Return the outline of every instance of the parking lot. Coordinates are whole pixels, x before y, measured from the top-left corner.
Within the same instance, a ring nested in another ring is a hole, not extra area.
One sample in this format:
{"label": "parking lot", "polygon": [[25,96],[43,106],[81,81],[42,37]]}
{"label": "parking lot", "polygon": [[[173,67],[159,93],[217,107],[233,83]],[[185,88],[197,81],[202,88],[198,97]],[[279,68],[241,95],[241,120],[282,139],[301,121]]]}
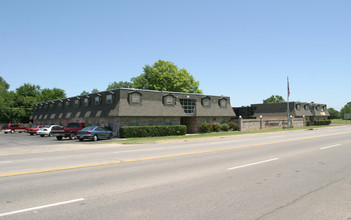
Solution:
{"label": "parking lot", "polygon": [[[33,153],[48,152],[59,151],[74,150],[89,149],[103,147],[99,144],[94,143],[102,143],[115,141],[119,139],[104,140],[100,140],[96,142],[88,140],[81,142],[78,139],[72,140],[65,138],[59,142],[55,137],[49,137],[47,136],[41,137],[38,135],[34,135],[32,136],[27,133],[20,133],[16,132],[13,134],[10,133],[6,134],[0,131],[0,156],[8,155]],[[104,145],[105,148],[109,145]]]}

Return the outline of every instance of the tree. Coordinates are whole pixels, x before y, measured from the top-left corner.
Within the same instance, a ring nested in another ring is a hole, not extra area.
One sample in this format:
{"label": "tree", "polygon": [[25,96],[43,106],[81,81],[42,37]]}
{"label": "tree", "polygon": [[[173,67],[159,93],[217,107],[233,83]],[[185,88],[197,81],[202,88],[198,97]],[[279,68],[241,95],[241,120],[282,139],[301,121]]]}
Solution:
{"label": "tree", "polygon": [[10,86],[3,78],[3,77],[0,76],[0,95],[3,94],[8,91],[8,90]]}
{"label": "tree", "polygon": [[203,93],[199,88],[199,82],[195,80],[193,76],[188,73],[186,69],[179,69],[176,65],[169,61],[158,60],[151,66],[147,65],[143,68],[144,72],[140,75],[136,77],[132,78],[133,85],[132,86],[133,88],[154,90],[165,91],[183,92],[190,93]]}
{"label": "tree", "polygon": [[33,85],[29,83],[24,83],[23,85],[16,89],[16,93],[20,96],[26,97],[28,96],[35,97],[39,97],[40,93],[40,86],[38,85]]}
{"label": "tree", "polygon": [[41,89],[40,101],[48,101],[50,100],[61,99],[66,97],[65,91],[61,89],[55,88],[52,89],[46,88],[42,90]]}
{"label": "tree", "polygon": [[329,115],[330,113],[329,119],[335,119],[340,118],[340,114],[339,111],[338,111],[333,108],[328,108]]}
{"label": "tree", "polygon": [[343,118],[344,118],[344,114],[350,114],[351,112],[351,102],[348,102],[340,111],[340,117]]}
{"label": "tree", "polygon": [[96,93],[100,91],[98,89],[94,89],[90,92],[88,92],[84,90],[82,92],[80,95],[86,95],[92,93]]}
{"label": "tree", "polygon": [[272,96],[264,100],[263,99],[263,104],[276,103],[280,103],[285,102],[284,98],[282,96],[276,95],[272,95]]}
{"label": "tree", "polygon": [[117,81],[110,83],[107,88],[107,90],[121,88],[132,88],[133,83],[132,82],[124,81],[115,82]]}

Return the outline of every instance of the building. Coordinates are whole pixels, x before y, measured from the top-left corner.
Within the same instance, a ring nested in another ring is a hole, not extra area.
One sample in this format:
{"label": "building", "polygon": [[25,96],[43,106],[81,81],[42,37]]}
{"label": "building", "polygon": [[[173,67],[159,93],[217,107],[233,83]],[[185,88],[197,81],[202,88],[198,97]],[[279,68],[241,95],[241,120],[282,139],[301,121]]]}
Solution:
{"label": "building", "polygon": [[[287,117],[287,102],[281,103],[259,104],[253,104],[249,107],[245,107],[233,108],[238,118],[241,114],[243,118],[260,118],[260,116],[270,119],[283,119]],[[304,118],[305,120],[314,121],[327,120],[330,115],[327,109],[327,104],[322,104],[302,102],[289,102],[289,115],[293,118]]]}
{"label": "building", "polygon": [[36,104],[34,108],[32,119],[35,124],[57,124],[66,125],[70,122],[84,121],[92,124],[111,128],[114,132],[114,136],[118,136],[119,128],[123,126],[141,126],[164,125],[186,125],[189,133],[194,133],[199,132],[199,127],[204,121],[224,123],[229,121],[235,114],[232,110],[229,97],[221,96],[212,96],[199,94],[172,92],[134,89],[114,89],[106,91],[45,102]]}

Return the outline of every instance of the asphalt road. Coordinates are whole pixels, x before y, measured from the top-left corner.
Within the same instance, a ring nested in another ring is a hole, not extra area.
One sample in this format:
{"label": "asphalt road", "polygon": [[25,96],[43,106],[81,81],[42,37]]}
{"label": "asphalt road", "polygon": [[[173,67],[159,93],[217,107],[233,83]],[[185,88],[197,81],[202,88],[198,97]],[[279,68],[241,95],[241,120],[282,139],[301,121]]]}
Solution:
{"label": "asphalt road", "polygon": [[[37,137],[0,135],[0,219],[346,219],[351,219],[351,126],[325,128],[324,129],[237,136],[220,138],[151,144],[122,145],[118,144],[94,145],[90,143],[68,142],[50,142],[50,139],[30,139]],[[21,147],[12,143],[19,138],[22,143]],[[49,144],[40,144],[41,140]]]}

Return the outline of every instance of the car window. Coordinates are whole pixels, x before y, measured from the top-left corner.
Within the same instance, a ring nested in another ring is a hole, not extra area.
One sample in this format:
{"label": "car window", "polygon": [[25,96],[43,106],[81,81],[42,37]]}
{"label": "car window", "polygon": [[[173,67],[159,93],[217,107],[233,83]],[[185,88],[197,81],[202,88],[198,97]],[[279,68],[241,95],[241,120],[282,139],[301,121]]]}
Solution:
{"label": "car window", "polygon": [[90,127],[86,127],[81,130],[87,131],[88,130],[93,130],[94,128],[94,126],[88,126]]}

